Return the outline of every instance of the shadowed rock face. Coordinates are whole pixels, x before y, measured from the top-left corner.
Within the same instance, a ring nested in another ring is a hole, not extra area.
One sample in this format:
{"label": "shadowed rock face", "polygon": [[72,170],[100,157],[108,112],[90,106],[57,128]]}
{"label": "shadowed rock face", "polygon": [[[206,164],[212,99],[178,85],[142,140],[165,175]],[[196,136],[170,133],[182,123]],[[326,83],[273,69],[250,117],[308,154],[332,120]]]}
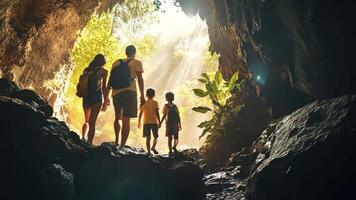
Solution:
{"label": "shadowed rock face", "polygon": [[231,200],[247,198],[253,200],[264,200],[268,199],[281,200],[289,199],[294,200],[304,199],[308,200],[321,199],[356,199],[356,174],[355,170],[356,164],[356,95],[318,101],[307,105],[269,126],[250,148],[233,155],[225,167],[212,174],[205,176],[205,187],[208,199],[218,199]]}
{"label": "shadowed rock face", "polygon": [[271,126],[270,130],[266,131],[265,136],[269,135],[267,140],[264,140],[265,148],[260,153],[256,161],[257,167],[253,173],[249,185],[251,199],[255,200],[264,199],[354,199],[356,195],[354,188],[356,187],[356,174],[355,170],[356,156],[356,129],[355,125],[356,117],[356,96],[345,96],[329,100],[317,101],[304,107],[285,117],[279,122]]}

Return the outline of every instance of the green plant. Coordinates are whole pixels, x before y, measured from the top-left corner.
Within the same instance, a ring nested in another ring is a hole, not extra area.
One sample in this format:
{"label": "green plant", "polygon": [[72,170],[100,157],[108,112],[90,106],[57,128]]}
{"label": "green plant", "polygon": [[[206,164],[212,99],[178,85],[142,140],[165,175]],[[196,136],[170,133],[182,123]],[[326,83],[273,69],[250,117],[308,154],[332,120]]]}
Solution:
{"label": "green plant", "polygon": [[237,105],[233,106],[229,105],[228,100],[233,98],[237,96],[241,90],[243,83],[243,81],[238,82],[238,75],[237,71],[228,82],[224,80],[220,71],[218,71],[213,75],[209,75],[206,73],[201,74],[202,78],[198,80],[205,85],[203,89],[199,88],[193,89],[195,95],[201,98],[208,98],[212,103],[212,107],[199,106],[191,108],[195,111],[201,113],[205,113],[212,112],[212,117],[210,120],[202,122],[197,126],[203,129],[202,133],[199,138],[204,137],[207,133],[211,133],[207,137],[205,142],[208,146],[215,143],[224,143],[227,149],[229,145],[227,133],[228,133],[227,128],[231,127],[228,123],[232,123],[233,119],[237,116],[244,105]]}

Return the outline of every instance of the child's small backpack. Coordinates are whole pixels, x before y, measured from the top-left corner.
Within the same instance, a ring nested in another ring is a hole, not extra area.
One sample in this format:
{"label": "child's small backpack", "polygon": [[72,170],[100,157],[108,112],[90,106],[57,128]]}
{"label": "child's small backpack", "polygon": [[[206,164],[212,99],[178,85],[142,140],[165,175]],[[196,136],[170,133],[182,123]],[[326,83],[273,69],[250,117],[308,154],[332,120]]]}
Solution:
{"label": "child's small backpack", "polygon": [[114,89],[120,89],[124,88],[129,87],[134,79],[131,78],[131,74],[130,69],[128,64],[132,60],[130,59],[126,61],[126,62],[122,60],[119,60],[120,62],[119,66],[114,67],[111,72],[109,79],[109,85]]}
{"label": "child's small backpack", "polygon": [[96,92],[98,88],[97,87],[98,84],[97,75],[98,70],[94,70],[96,71],[89,72],[85,72],[80,76],[79,81],[77,85],[77,90],[76,95],[79,97],[87,97]]}
{"label": "child's small backpack", "polygon": [[180,118],[179,114],[177,110],[177,106],[176,105],[170,106],[167,104],[166,105],[168,109],[167,120],[167,124],[178,124],[180,122]]}

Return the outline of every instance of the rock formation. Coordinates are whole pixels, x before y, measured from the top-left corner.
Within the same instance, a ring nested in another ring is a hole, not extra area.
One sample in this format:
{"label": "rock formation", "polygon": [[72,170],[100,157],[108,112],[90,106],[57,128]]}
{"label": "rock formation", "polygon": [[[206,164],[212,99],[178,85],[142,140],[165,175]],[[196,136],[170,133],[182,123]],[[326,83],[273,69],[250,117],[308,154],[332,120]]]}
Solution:
{"label": "rock formation", "polygon": [[[149,156],[142,150],[129,147],[119,148],[111,144],[104,144],[94,147],[81,140],[77,134],[69,130],[65,123],[49,116],[41,110],[42,98],[29,90],[20,90],[12,93],[7,96],[0,95],[0,124],[3,142],[1,153],[3,161],[2,167],[4,184],[1,195],[1,199],[66,199],[70,200],[79,199],[162,199],[203,199],[202,182],[203,172],[195,160],[198,155],[197,151],[187,150],[171,158],[167,156]],[[28,94],[28,98],[19,94]],[[11,81],[6,84],[11,86]]]}
{"label": "rock formation", "polygon": [[274,115],[279,117],[289,113],[302,106],[314,99],[333,97],[356,92],[356,88],[352,81],[356,78],[352,60],[355,40],[352,36],[353,28],[345,25],[349,19],[348,15],[354,7],[353,2],[341,2],[330,0],[324,1],[320,0],[314,1],[284,0],[246,0],[236,1],[198,0],[194,1],[184,0],[178,0],[186,12],[193,14],[198,13],[208,24],[212,51],[218,52],[221,56],[220,61],[220,69],[228,79],[237,69],[243,77],[247,79],[247,71],[250,70],[259,75],[263,95],[267,97],[273,108]]}
{"label": "rock formation", "polygon": [[206,183],[207,197],[213,197],[210,199],[225,199],[230,200],[247,198],[252,200],[269,199],[281,200],[286,199],[356,199],[356,174],[355,170],[356,156],[356,123],[356,96],[354,95],[320,101],[316,101],[298,110],[269,126],[250,148],[242,151],[233,156],[227,166],[219,171],[205,177]]}
{"label": "rock formation", "polygon": [[263,149],[257,157],[265,158],[256,162],[256,169],[253,173],[250,180],[250,194],[252,200],[268,199],[352,199],[356,197],[355,186],[356,188],[356,174],[355,170],[356,164],[356,124],[354,123],[356,119],[356,96],[343,96],[335,99],[314,102],[300,109],[285,117],[277,123],[272,125],[270,129],[261,136],[267,138],[264,142]]}
{"label": "rock formation", "polygon": [[66,78],[71,69],[69,53],[73,46],[78,33],[86,24],[94,12],[101,12],[111,8],[121,0],[107,1],[89,0],[85,1],[77,0],[61,0],[57,1],[35,0],[24,0],[20,1],[16,0],[2,0],[0,4],[0,70],[3,77],[14,80],[22,87],[30,87],[49,100],[52,106],[57,97],[58,90],[64,89],[60,85],[55,88],[46,87],[45,82],[54,79],[57,73],[63,73],[61,78]]}

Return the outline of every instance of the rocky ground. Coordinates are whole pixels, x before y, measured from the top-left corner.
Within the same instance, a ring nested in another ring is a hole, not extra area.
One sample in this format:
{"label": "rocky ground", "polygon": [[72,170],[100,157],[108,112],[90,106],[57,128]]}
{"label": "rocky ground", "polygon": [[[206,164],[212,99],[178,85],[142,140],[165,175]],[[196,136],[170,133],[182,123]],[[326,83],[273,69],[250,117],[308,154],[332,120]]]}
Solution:
{"label": "rocky ground", "polygon": [[77,134],[69,130],[66,124],[51,117],[52,110],[45,100],[30,90],[21,90],[12,82],[0,78],[0,124],[2,136],[1,152],[3,179],[1,199],[98,199],[198,199],[313,199],[356,199],[356,189],[355,155],[356,149],[356,96],[344,96],[328,100],[316,101],[271,124],[261,135],[252,146],[232,155],[225,167],[213,170],[206,168],[205,162],[196,150],[185,150],[170,158],[165,155],[149,156],[140,149],[129,147],[119,148],[109,143],[105,143],[99,146],[92,146],[81,140]]}

